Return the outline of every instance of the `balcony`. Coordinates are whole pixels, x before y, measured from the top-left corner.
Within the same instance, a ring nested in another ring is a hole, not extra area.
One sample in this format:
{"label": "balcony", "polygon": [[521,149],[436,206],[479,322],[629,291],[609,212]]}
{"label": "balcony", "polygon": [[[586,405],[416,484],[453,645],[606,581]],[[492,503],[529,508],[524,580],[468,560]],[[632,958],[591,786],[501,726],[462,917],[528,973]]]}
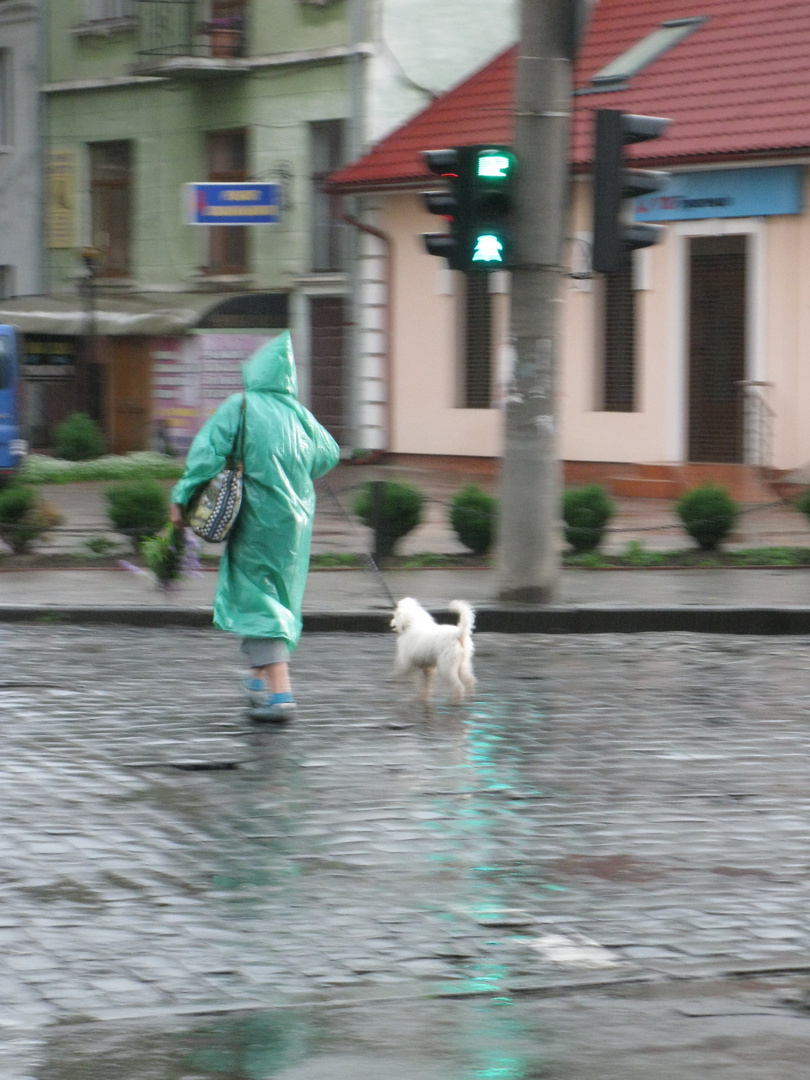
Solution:
{"label": "balcony", "polygon": [[223,75],[231,75],[246,71],[246,20],[243,7],[233,1],[219,5],[194,0],[137,0],[138,24],[137,60],[133,69],[135,74],[185,78],[204,78]]}

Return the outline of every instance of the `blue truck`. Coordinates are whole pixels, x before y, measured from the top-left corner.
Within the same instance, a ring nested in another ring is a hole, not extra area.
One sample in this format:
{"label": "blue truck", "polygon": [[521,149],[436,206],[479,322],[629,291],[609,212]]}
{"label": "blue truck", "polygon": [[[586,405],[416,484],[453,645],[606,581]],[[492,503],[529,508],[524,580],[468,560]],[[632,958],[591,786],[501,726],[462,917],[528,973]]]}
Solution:
{"label": "blue truck", "polygon": [[0,325],[0,485],[12,477],[26,451],[25,442],[20,438],[19,415],[19,385],[18,336],[14,326]]}

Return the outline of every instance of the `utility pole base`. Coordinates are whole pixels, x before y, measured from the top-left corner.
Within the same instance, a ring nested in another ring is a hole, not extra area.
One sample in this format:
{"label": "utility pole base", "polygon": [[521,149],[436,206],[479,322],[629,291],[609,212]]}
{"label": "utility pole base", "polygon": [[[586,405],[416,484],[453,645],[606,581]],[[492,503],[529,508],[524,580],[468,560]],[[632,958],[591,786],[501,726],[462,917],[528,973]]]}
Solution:
{"label": "utility pole base", "polygon": [[499,592],[497,598],[502,602],[535,606],[551,604],[554,600],[554,588],[550,586],[531,586],[512,589],[505,589]]}

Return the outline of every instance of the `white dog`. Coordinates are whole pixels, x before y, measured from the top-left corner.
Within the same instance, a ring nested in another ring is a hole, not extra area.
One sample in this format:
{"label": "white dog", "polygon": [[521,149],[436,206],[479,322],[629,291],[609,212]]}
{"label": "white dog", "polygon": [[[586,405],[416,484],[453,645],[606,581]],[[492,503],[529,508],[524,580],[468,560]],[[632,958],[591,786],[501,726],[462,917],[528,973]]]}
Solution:
{"label": "white dog", "polygon": [[474,612],[468,603],[455,599],[448,607],[459,615],[459,622],[454,625],[438,624],[416,599],[408,597],[400,600],[395,609],[390,625],[398,635],[394,675],[404,675],[412,672],[421,673],[421,698],[426,701],[430,697],[433,680],[437,672],[450,684],[451,700],[455,703],[462,703],[467,692],[473,690],[475,683],[472,667]]}

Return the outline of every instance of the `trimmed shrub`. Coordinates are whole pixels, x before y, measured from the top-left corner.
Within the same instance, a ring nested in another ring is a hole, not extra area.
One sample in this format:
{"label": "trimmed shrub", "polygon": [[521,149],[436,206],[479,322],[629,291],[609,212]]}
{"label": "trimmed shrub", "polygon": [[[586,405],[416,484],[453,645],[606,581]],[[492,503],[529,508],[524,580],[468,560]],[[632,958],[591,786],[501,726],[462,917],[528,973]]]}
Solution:
{"label": "trimmed shrub", "polygon": [[11,548],[14,553],[19,554],[27,552],[34,541],[64,520],[59,513],[39,498],[35,489],[28,485],[14,483],[0,491],[0,536]]}
{"label": "trimmed shrub", "polygon": [[167,493],[157,480],[145,479],[123,481],[106,489],[107,511],[109,519],[116,530],[134,538],[138,541],[146,537],[156,535],[166,524],[169,517],[169,502]]}
{"label": "trimmed shrub", "polygon": [[803,494],[797,498],[794,504],[797,510],[810,520],[810,487]]}
{"label": "trimmed shrub", "polygon": [[677,501],[675,509],[688,534],[696,541],[700,548],[709,551],[715,550],[726,536],[732,531],[739,513],[738,505],[724,488],[718,485],[706,484],[688,491]]}
{"label": "trimmed shrub", "polygon": [[608,524],[614,515],[615,507],[606,489],[598,484],[566,489],[563,494],[562,507],[565,540],[576,552],[582,553],[596,550],[601,542]]}
{"label": "trimmed shrub", "polygon": [[56,428],[54,438],[54,453],[57,458],[72,461],[85,461],[101,457],[105,452],[105,441],[99,426],[85,413],[74,413]]}
{"label": "trimmed shrub", "polygon": [[471,483],[458,492],[450,502],[450,523],[460,542],[478,556],[488,553],[494,544],[497,521],[498,502],[496,498]]}
{"label": "trimmed shrub", "polygon": [[353,505],[354,512],[367,527],[375,530],[375,546],[377,555],[386,556],[393,554],[397,542],[420,524],[426,496],[418,489],[412,485],[391,481],[374,482],[370,481],[362,485]]}

